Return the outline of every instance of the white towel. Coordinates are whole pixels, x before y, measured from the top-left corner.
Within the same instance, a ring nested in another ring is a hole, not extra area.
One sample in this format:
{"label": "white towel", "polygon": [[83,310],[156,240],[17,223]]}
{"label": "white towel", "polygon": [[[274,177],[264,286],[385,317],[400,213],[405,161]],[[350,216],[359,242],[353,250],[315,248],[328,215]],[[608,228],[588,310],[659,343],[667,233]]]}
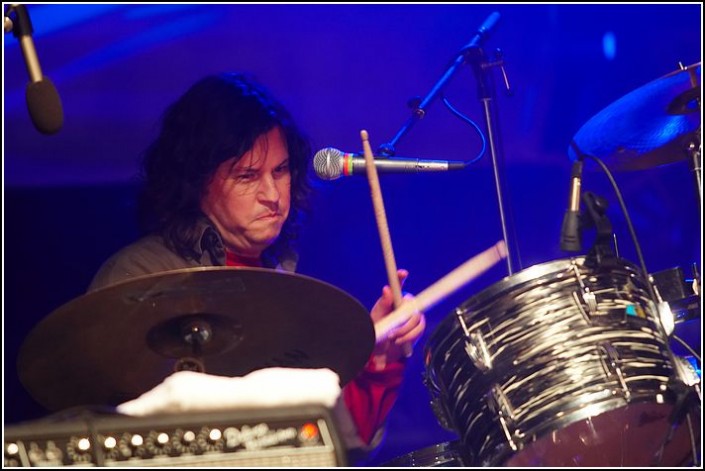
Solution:
{"label": "white towel", "polygon": [[333,407],[341,392],[338,374],[327,368],[315,369],[302,369],[273,367],[255,371],[243,377],[226,377],[188,371],[175,372],[154,388],[135,399],[119,405],[117,409],[120,413],[137,416],[164,413],[297,405],[304,404],[322,404],[329,408]]}

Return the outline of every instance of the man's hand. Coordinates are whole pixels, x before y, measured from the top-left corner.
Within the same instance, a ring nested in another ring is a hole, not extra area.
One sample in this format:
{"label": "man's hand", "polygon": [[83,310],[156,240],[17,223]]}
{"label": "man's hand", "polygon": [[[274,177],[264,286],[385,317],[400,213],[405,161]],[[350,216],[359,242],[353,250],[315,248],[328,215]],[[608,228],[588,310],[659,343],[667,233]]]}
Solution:
{"label": "man's hand", "polygon": [[[377,344],[373,352],[374,362],[378,369],[383,369],[387,363],[395,362],[407,355],[424,332],[426,325],[424,314],[420,312],[416,312],[404,323],[397,328],[385,339]],[[371,320],[375,323],[395,310],[393,295],[391,288],[387,285],[383,287],[382,294],[371,310]],[[408,276],[408,271],[399,268],[397,273],[401,287]],[[406,293],[403,297],[403,303],[413,299],[413,295]]]}

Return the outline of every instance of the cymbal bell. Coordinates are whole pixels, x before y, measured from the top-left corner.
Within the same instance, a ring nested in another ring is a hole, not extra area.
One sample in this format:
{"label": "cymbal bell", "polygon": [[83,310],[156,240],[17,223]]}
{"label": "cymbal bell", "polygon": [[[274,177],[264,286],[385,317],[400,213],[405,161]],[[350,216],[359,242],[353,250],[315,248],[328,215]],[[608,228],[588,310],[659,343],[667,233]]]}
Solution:
{"label": "cymbal bell", "polygon": [[241,376],[259,369],[275,366],[298,368],[329,368],[339,374],[343,386],[364,367],[374,346],[374,329],[368,310],[347,293],[327,283],[302,275],[258,268],[199,267],[164,272],[136,278],[85,294],[61,306],[35,326],[23,343],[18,358],[18,370],[21,382],[38,403],[51,410],[87,405],[116,405],[135,398],[155,387],[176,370],[193,370],[221,376]]}
{"label": "cymbal bell", "polygon": [[589,120],[575,135],[568,152],[571,160],[577,160],[579,152],[600,158],[613,170],[640,170],[687,159],[689,145],[700,145],[701,64],[697,63],[668,74],[645,85],[620,98]]}

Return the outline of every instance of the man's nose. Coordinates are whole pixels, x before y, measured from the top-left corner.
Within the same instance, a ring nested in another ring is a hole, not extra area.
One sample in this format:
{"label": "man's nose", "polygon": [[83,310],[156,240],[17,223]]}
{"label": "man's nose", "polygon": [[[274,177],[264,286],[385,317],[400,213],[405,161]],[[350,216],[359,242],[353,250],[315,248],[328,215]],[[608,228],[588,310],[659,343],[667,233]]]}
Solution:
{"label": "man's nose", "polygon": [[275,180],[272,175],[267,174],[263,176],[259,186],[259,194],[262,199],[268,201],[275,201],[273,202],[279,201],[280,193]]}

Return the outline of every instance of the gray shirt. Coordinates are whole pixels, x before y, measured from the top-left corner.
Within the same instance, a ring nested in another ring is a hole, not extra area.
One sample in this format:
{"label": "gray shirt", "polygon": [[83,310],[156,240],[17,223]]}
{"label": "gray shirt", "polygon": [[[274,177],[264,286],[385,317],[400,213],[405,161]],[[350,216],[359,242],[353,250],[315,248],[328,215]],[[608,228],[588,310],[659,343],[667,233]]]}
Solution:
{"label": "gray shirt", "polygon": [[[133,243],[121,249],[104,262],[94,277],[88,288],[89,292],[138,276],[167,271],[195,267],[220,266],[226,265],[226,252],[221,236],[208,219],[203,218],[198,224],[198,231],[200,235],[192,248],[192,256],[185,257],[171,249],[161,235],[154,234],[145,236]],[[280,262],[264,259],[263,263],[265,267],[279,269],[293,272],[296,268],[296,257],[291,257]]]}

